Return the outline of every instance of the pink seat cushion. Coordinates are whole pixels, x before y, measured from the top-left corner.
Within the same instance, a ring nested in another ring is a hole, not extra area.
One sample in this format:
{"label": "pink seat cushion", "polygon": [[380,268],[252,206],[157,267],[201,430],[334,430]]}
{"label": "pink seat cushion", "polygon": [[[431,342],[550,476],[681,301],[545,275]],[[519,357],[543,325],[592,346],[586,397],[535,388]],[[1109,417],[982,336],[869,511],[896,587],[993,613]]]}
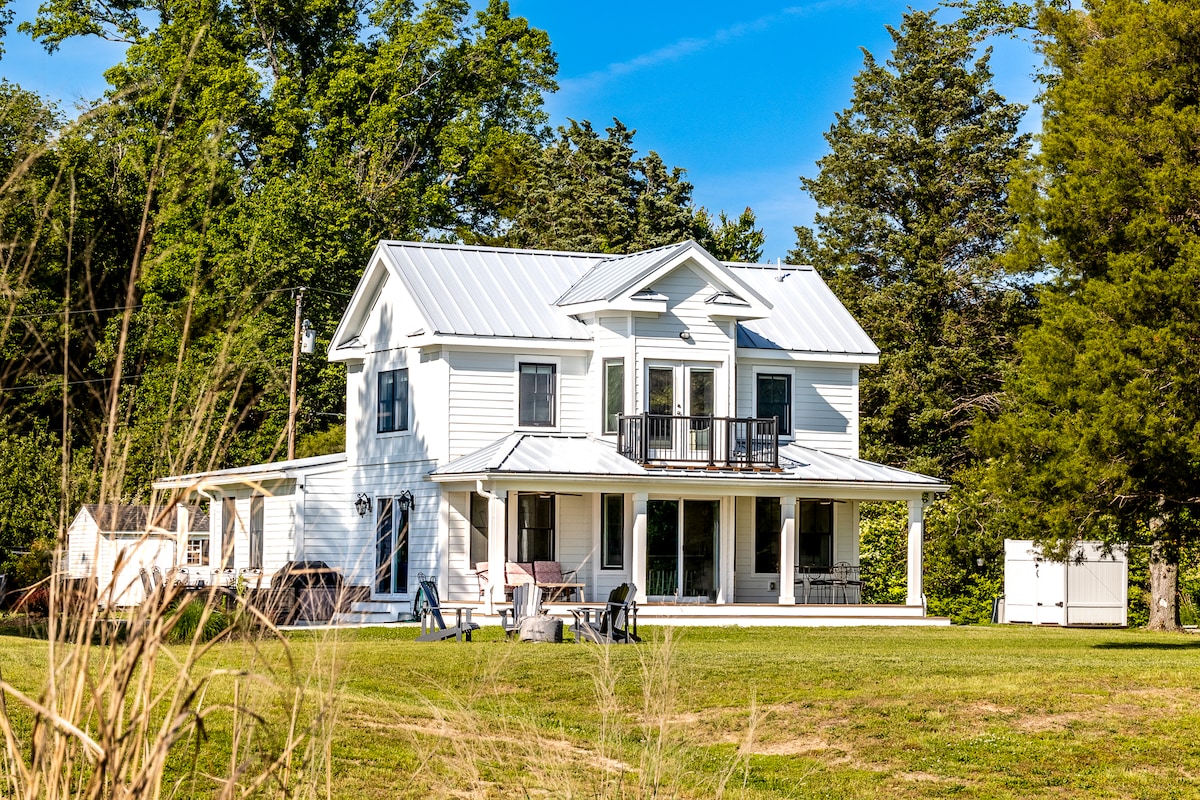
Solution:
{"label": "pink seat cushion", "polygon": [[535,561],[533,564],[533,573],[538,583],[563,583],[563,576],[560,563],[555,561]]}
{"label": "pink seat cushion", "polygon": [[506,584],[511,586],[523,583],[534,583],[534,564],[527,562],[506,562]]}

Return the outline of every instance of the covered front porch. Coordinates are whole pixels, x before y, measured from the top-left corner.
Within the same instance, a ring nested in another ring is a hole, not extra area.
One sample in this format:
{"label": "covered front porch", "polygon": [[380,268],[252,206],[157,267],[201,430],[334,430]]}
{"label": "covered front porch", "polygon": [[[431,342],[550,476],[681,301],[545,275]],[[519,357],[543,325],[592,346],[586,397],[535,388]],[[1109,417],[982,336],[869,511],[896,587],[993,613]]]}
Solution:
{"label": "covered front porch", "polygon": [[[795,446],[781,447],[779,469],[652,469],[620,456],[612,444],[589,436],[515,434],[489,447],[439,468],[429,477],[442,488],[446,521],[444,594],[451,602],[477,604],[480,615],[496,614],[505,603],[505,577],[510,562],[557,561],[583,586],[583,601],[601,602],[621,583],[633,584],[641,618],[645,623],[678,625],[927,624],[921,588],[921,557],[925,506],[944,485],[932,478]],[[863,604],[857,575],[859,503],[869,500],[902,500],[908,503],[908,593],[904,605]],[[569,604],[550,603],[550,612],[570,617]]]}

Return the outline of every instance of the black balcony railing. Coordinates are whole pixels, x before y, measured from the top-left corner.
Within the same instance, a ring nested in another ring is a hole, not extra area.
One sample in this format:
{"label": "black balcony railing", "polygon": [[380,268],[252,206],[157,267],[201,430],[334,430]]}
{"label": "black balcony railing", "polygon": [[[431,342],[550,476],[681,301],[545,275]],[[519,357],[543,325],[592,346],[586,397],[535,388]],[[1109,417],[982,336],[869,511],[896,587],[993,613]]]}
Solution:
{"label": "black balcony railing", "polygon": [[617,451],[622,455],[641,464],[688,465],[735,468],[779,468],[777,419],[711,417],[707,416],[675,416],[644,414],[619,417]]}

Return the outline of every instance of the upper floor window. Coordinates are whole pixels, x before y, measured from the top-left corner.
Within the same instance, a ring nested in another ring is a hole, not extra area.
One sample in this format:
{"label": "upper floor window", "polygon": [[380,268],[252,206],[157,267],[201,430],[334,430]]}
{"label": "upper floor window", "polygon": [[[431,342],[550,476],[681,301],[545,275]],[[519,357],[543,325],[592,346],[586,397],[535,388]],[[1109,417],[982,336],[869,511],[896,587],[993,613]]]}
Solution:
{"label": "upper floor window", "polygon": [[397,369],[378,373],[378,398],[377,431],[381,433],[408,430],[408,369]]}
{"label": "upper floor window", "polygon": [[553,427],[555,423],[555,364],[521,363],[519,367],[519,426]]}
{"label": "upper floor window", "polygon": [[757,380],[756,393],[756,417],[766,419],[774,416],[778,422],[777,432],[781,435],[791,434],[791,413],[792,399],[790,375],[761,373],[756,376]]}
{"label": "upper floor window", "polygon": [[619,416],[624,410],[624,359],[605,359],[604,364],[604,423],[603,434],[614,434],[618,433]]}

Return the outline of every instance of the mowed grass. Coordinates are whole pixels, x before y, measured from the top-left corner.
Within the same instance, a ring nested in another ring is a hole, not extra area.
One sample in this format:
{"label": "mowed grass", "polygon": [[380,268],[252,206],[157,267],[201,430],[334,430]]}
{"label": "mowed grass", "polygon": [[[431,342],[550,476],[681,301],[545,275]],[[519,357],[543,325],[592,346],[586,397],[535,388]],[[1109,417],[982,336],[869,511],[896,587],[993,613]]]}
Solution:
{"label": "mowed grass", "polygon": [[[331,754],[327,790],[335,798],[486,797],[1005,798],[1050,797],[1173,798],[1200,794],[1200,637],[1113,631],[983,627],[932,629],[645,629],[647,642],[635,647],[511,644],[486,628],[474,643],[417,644],[412,628],[291,635],[289,668],[278,643],[222,645],[206,666],[242,669],[268,676],[256,697],[240,684],[241,699],[281,726],[288,724],[280,701],[297,685],[314,694],[330,683],[337,689],[336,715],[321,746]],[[11,683],[36,691],[44,673],[45,643],[0,637],[0,668]],[[198,762],[215,775],[230,762],[227,739],[214,715]],[[231,689],[216,681],[207,702],[228,702]]]}

